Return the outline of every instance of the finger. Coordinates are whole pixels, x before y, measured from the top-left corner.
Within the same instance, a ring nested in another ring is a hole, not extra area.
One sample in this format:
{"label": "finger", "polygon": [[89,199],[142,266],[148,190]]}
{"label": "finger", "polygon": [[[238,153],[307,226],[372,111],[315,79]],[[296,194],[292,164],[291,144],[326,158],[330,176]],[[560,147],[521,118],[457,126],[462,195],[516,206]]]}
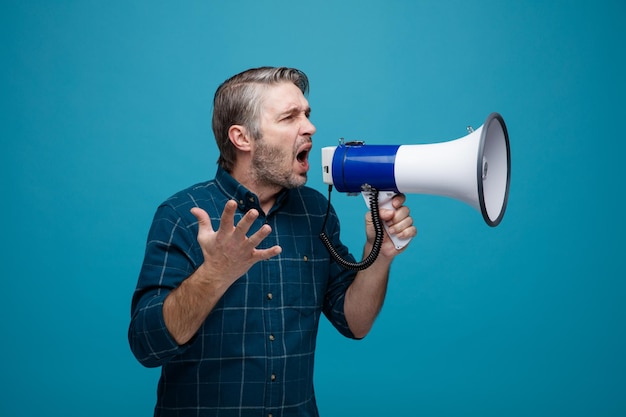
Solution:
{"label": "finger", "polygon": [[255,209],[250,209],[243,217],[238,223],[235,228],[235,233],[237,233],[240,238],[246,238],[248,232],[249,232],[250,228],[255,221],[259,217],[259,212]]}
{"label": "finger", "polygon": [[237,203],[233,200],[229,200],[226,204],[222,213],[220,221],[220,226],[218,227],[222,230],[230,232],[234,227],[234,215],[237,208]]}
{"label": "finger", "polygon": [[390,219],[385,222],[393,231],[393,233],[398,232],[404,228],[410,226],[412,223],[412,219],[409,215],[410,213],[408,207],[402,206],[396,210],[393,215]]}
{"label": "finger", "polygon": [[415,227],[413,227],[413,220],[411,217],[407,217],[392,225],[390,225],[389,229],[390,233],[398,235],[401,237],[412,237],[415,235],[412,233],[416,233]]}
{"label": "finger", "polygon": [[387,223],[392,222],[394,218],[396,212],[395,210],[387,209],[380,209],[379,211],[379,215],[380,219],[381,219]]}
{"label": "finger", "polygon": [[394,211],[393,214],[389,220],[388,223],[397,223],[408,217],[409,217],[410,212],[409,208],[405,206],[401,206]]}
{"label": "finger", "polygon": [[265,260],[269,259],[278,255],[282,252],[282,248],[280,246],[276,245],[272,247],[267,249],[257,250],[256,249],[255,256],[258,260]]}
{"label": "finger", "polygon": [[404,204],[406,200],[406,196],[403,194],[397,194],[393,197],[392,201],[392,205],[394,208],[398,208],[402,206]]}
{"label": "finger", "polygon": [[398,238],[403,239],[411,239],[417,236],[417,228],[414,226],[410,226],[406,228],[395,234]]}
{"label": "finger", "polygon": [[213,232],[212,224],[208,213],[204,210],[198,207],[194,207],[189,211],[195,216],[198,221],[199,229],[199,233],[205,229],[208,231]]}
{"label": "finger", "polygon": [[[392,220],[394,216],[395,210],[385,209],[379,209],[379,219],[386,223],[390,223]],[[365,221],[368,225],[373,223],[373,217],[371,211],[367,211],[365,215]]]}
{"label": "finger", "polygon": [[251,235],[248,239],[249,244],[256,248],[271,232],[271,228],[268,224],[264,224],[258,231]]}
{"label": "finger", "polygon": [[[408,208],[403,205],[406,200],[406,196],[403,194],[396,194],[391,201],[391,205],[393,209],[388,208],[384,209],[380,208],[380,218],[387,222],[394,222],[398,219],[404,218],[401,216],[408,216]],[[407,211],[403,210],[406,208]]]}

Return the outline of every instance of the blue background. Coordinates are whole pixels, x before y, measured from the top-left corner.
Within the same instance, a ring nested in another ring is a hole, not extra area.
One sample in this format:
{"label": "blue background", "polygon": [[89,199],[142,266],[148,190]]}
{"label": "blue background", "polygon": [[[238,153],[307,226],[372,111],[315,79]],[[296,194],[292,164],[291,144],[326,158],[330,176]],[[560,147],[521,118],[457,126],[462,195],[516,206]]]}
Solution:
{"label": "blue background", "polygon": [[[429,143],[462,137],[467,125],[480,126],[491,111],[501,112],[510,132],[513,163],[510,201],[503,223],[495,229],[485,226],[478,212],[461,202],[441,197],[410,195],[408,200],[420,234],[394,264],[386,304],[370,336],[359,342],[343,339],[324,321],[320,330],[315,379],[320,410],[324,416],[619,416],[626,415],[625,202],[625,3],[621,1],[320,1],[310,2],[278,1],[1,1],[0,12],[0,119],[1,249],[0,355],[2,359],[0,407],[1,416],[151,416],[159,370],[142,368],[131,355],[126,340],[130,300],[142,258],[146,233],[156,206],[175,191],[214,176],[217,153],[210,127],[212,93],[221,82],[238,71],[261,65],[298,66],[310,76],[316,147],[334,145],[340,137],[382,144]],[[332,198],[342,220],[344,241],[359,255],[363,242],[363,200],[335,192]],[[312,153],[310,185],[322,191],[319,151]]]}

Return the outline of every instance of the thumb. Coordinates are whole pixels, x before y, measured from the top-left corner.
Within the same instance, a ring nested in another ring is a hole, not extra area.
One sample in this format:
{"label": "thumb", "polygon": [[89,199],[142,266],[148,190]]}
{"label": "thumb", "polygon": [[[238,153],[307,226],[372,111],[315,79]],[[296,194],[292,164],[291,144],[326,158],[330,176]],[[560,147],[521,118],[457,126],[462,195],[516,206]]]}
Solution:
{"label": "thumb", "polygon": [[212,224],[208,213],[204,210],[198,207],[194,207],[189,211],[195,216],[198,221],[199,228],[198,232],[199,234],[204,231],[213,232]]}

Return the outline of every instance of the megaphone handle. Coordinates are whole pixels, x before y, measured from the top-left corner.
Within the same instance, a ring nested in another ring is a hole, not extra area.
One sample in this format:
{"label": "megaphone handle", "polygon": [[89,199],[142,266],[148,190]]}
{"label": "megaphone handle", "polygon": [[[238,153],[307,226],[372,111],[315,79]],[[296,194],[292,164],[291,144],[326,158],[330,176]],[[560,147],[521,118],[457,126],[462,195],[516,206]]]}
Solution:
{"label": "megaphone handle", "polygon": [[[396,193],[392,191],[381,191],[378,196],[379,208],[395,210],[392,204],[392,200]],[[389,226],[385,223],[383,223],[388,235],[394,244],[397,250],[399,250],[403,248],[410,242],[411,238],[399,238],[397,235],[389,233]],[[361,193],[364,199],[369,210],[370,208],[370,199],[371,191],[362,191]]]}

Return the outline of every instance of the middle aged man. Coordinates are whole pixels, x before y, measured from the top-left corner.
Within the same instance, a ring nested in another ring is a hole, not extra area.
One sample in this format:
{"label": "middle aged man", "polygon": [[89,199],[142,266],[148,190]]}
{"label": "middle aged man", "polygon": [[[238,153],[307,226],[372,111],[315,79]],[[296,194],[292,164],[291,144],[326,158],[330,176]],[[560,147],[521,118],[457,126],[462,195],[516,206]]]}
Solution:
{"label": "middle aged man", "polygon": [[[309,119],[311,111],[306,96],[309,87],[307,75],[297,69],[264,67],[248,70],[229,78],[217,90],[214,98],[213,129],[220,152],[215,178],[188,188],[172,196],[158,207],[148,237],[145,257],[133,299],[129,338],[132,351],[141,363],[149,367],[162,366],[155,416],[318,416],[313,385],[313,365],[317,331],[321,312],[345,337],[362,338],[369,332],[384,300],[391,261],[399,252],[386,234],[378,259],[370,268],[357,272],[341,268],[331,257],[319,238],[329,202],[323,195],[305,185],[309,168],[308,157],[316,129]],[[389,232],[404,238],[415,237],[416,231],[402,195],[393,198],[393,210],[381,210],[380,216],[390,227]],[[350,261],[356,260],[340,241],[338,217],[331,208],[325,231],[341,255]],[[371,250],[374,232],[369,212],[366,216],[365,256]]]}

